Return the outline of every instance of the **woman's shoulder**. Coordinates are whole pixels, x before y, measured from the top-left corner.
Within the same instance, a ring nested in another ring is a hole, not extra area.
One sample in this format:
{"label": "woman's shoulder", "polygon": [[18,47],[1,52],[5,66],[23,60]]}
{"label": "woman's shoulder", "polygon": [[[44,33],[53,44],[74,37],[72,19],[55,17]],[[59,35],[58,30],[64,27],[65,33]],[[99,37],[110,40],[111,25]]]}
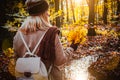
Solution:
{"label": "woman's shoulder", "polygon": [[52,26],[48,29],[58,29],[58,27],[54,26]]}
{"label": "woman's shoulder", "polygon": [[60,32],[59,28],[55,26],[53,26],[49,28],[49,31],[51,31],[59,34]]}

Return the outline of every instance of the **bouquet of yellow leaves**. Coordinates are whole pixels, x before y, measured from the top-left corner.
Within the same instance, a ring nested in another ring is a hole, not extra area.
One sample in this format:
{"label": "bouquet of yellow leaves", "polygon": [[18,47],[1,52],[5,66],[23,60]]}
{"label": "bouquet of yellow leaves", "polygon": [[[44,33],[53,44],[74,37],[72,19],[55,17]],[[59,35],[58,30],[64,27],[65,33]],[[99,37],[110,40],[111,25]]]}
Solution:
{"label": "bouquet of yellow leaves", "polygon": [[72,43],[73,42],[75,43],[73,44],[80,43],[81,44],[85,42],[86,40],[87,33],[87,29],[85,27],[79,26],[69,31],[67,38],[68,41]]}

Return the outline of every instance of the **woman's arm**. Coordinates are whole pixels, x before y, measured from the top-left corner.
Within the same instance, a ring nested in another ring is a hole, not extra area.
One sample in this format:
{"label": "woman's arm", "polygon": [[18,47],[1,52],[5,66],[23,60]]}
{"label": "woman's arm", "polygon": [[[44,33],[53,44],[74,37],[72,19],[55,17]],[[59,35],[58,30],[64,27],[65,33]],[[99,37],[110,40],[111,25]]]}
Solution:
{"label": "woman's arm", "polygon": [[55,42],[55,53],[56,57],[55,61],[55,65],[59,66],[63,64],[68,61],[71,56],[71,54],[73,54],[74,49],[70,47],[69,47],[65,50],[63,50],[63,48],[58,35],[56,35]]}

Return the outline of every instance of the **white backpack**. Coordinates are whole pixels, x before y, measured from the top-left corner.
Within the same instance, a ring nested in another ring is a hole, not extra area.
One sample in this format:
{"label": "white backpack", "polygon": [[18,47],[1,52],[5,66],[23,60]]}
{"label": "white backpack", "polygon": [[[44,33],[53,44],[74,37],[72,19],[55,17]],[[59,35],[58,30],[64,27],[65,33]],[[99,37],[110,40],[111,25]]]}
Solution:
{"label": "white backpack", "polygon": [[[48,80],[48,76],[51,70],[52,66],[50,66],[48,73],[44,63],[42,61],[40,57],[39,57],[35,54],[34,54],[37,48],[44,36],[47,31],[46,31],[40,39],[35,47],[32,52],[30,51],[25,41],[21,32],[19,30],[20,34],[20,35],[24,44],[27,49],[28,53],[27,51],[25,54],[22,58],[18,58],[16,62],[15,71],[15,75],[17,78],[20,77],[24,77],[24,72],[29,72],[33,75],[30,76],[34,78],[34,80]],[[35,57],[26,57],[24,56],[29,55],[33,56]]]}

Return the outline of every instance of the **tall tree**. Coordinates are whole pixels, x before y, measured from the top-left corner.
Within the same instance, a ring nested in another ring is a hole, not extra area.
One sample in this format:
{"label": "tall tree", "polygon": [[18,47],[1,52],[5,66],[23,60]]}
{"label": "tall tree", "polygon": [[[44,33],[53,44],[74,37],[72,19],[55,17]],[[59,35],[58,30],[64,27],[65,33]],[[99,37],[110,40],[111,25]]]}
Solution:
{"label": "tall tree", "polygon": [[75,16],[74,9],[73,1],[71,0],[70,0],[72,13],[73,15],[73,21],[76,22]]}
{"label": "tall tree", "polygon": [[104,24],[107,24],[107,17],[108,11],[107,4],[107,0],[104,0],[104,8],[103,12],[104,10],[103,15],[103,20]]}
{"label": "tall tree", "polygon": [[117,0],[117,14],[120,14],[120,0]]}
{"label": "tall tree", "polygon": [[113,15],[117,14],[116,13],[116,0],[112,0],[111,2],[112,14]]}
{"label": "tall tree", "polygon": [[61,19],[61,25],[63,25],[64,13],[63,4],[63,0],[61,0],[61,8],[62,12]]}
{"label": "tall tree", "polygon": [[68,0],[66,0],[66,5],[67,17],[67,22],[69,22],[69,15],[68,4]]}
{"label": "tall tree", "polygon": [[[55,4],[55,12],[58,12],[59,10],[59,0],[54,0]],[[56,18],[56,26],[59,27],[60,27],[60,17],[58,15]]]}
{"label": "tall tree", "polygon": [[96,14],[95,18],[96,22],[95,20],[96,24],[98,24],[99,18],[99,0],[96,0],[95,3],[96,3],[95,6],[95,14]]}
{"label": "tall tree", "polygon": [[88,22],[89,24],[92,23],[94,24],[95,12],[94,13],[95,7],[94,9],[95,5],[95,0],[86,0],[88,4],[89,8],[89,15]]}

